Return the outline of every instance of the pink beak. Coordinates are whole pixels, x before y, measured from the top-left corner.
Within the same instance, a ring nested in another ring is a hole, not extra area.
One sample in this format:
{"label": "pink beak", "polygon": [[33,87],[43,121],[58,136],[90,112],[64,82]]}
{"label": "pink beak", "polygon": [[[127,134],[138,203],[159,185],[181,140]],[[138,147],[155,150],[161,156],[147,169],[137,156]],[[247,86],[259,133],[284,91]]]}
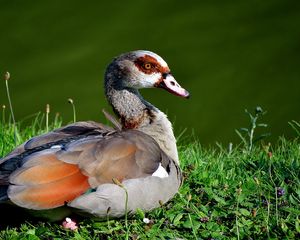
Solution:
{"label": "pink beak", "polygon": [[189,92],[180,86],[175,79],[171,74],[167,74],[166,76],[158,85],[159,88],[162,88],[175,95],[178,96],[186,98],[189,98],[190,95]]}

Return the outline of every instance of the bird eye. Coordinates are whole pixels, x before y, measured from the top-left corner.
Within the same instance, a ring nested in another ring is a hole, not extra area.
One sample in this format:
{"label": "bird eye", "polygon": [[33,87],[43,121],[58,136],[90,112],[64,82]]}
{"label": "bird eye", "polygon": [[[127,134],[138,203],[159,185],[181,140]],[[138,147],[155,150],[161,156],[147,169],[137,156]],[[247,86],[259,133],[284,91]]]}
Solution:
{"label": "bird eye", "polygon": [[146,70],[150,70],[152,67],[153,66],[149,63],[145,63],[144,66],[144,67]]}

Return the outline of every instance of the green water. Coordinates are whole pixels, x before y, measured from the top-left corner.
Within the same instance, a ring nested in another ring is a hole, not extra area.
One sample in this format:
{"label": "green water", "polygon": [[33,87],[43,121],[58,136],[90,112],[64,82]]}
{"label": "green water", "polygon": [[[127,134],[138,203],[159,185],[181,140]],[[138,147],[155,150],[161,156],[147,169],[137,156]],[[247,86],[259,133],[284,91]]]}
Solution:
{"label": "green water", "polygon": [[[192,97],[188,100],[181,99],[157,89],[147,89],[142,92],[147,99],[162,110],[167,112],[171,120],[175,122],[176,133],[187,127],[189,133],[193,131],[204,144],[213,144],[217,141],[225,143],[239,140],[233,129],[240,127],[247,126],[248,120],[243,112],[245,108],[252,109],[258,104],[268,111],[264,121],[270,124],[269,130],[274,139],[279,135],[295,136],[288,124],[290,120],[300,120],[300,6],[299,1],[212,1],[208,3],[201,1],[118,1],[103,2],[97,1],[16,1],[0,0],[0,72],[10,71],[12,77],[10,83],[11,92],[16,118],[20,120],[33,113],[45,110],[45,105],[49,103],[51,107],[51,118],[59,111],[65,122],[72,121],[71,107],[67,102],[67,98],[72,98],[76,104],[78,119],[103,121],[101,108],[108,108],[103,93],[103,75],[106,66],[114,56],[127,51],[138,49],[146,49],[159,53],[169,64],[174,75],[179,83],[192,93]],[[4,81],[0,86],[0,104],[7,104]]]}

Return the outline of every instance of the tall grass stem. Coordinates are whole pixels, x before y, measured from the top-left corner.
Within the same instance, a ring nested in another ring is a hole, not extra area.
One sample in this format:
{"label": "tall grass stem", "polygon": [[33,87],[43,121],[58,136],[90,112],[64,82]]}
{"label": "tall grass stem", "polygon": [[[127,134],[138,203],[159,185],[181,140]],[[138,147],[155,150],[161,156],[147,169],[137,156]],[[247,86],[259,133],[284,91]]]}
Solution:
{"label": "tall grass stem", "polygon": [[127,240],[129,239],[129,235],[128,218],[128,192],[126,188],[117,178],[113,178],[112,181],[117,185],[122,188],[125,192],[125,223],[126,235],[125,239]]}
{"label": "tall grass stem", "polygon": [[9,105],[11,113],[13,124],[14,133],[14,137],[15,145],[17,145],[17,136],[16,123],[13,110],[10,94],[9,90],[8,81],[10,78],[10,73],[8,72],[6,72],[4,77],[6,85],[6,90],[9,103]]}
{"label": "tall grass stem", "polygon": [[73,121],[75,124],[76,120],[76,110],[75,105],[73,99],[69,98],[68,101],[72,106],[73,116]]}
{"label": "tall grass stem", "polygon": [[269,233],[269,226],[270,222],[269,224],[270,214],[270,204],[271,200],[269,195],[267,202],[267,228],[268,238],[270,238]]}
{"label": "tall grass stem", "polygon": [[277,187],[275,187],[275,209],[276,221],[278,227],[279,225],[279,220],[278,205],[278,196]]}
{"label": "tall grass stem", "polygon": [[46,132],[50,131],[49,130],[49,120],[50,106],[48,103],[46,106]]}
{"label": "tall grass stem", "polygon": [[240,238],[239,224],[238,217],[239,211],[239,207],[240,195],[242,191],[242,188],[241,187],[237,189],[237,198],[236,211],[236,215],[235,217],[236,223],[237,239],[239,240]]}
{"label": "tall grass stem", "polygon": [[5,124],[5,114],[6,106],[4,105],[2,105],[2,121],[3,127]]}

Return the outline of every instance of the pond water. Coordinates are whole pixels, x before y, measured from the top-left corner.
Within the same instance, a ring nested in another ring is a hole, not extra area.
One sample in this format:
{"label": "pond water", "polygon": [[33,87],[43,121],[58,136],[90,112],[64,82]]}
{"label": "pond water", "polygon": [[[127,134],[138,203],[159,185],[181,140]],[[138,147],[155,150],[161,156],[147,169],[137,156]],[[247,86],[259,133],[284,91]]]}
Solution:
{"label": "pond water", "polygon": [[[285,1],[269,1],[248,1],[234,2],[214,1],[214,3],[175,1],[133,1],[123,4],[113,1],[105,3],[58,2],[48,1],[39,2],[31,1],[1,3],[0,16],[1,37],[0,42],[0,72],[11,71],[10,87],[15,113],[17,120],[22,120],[27,116],[40,111],[45,111],[46,103],[51,105],[51,119],[58,111],[66,123],[72,120],[72,110],[66,99],[72,98],[76,105],[78,120],[90,120],[105,121],[100,109],[110,109],[103,96],[103,77],[105,68],[114,56],[127,51],[138,49],[147,49],[158,53],[167,61],[177,81],[191,92],[192,97],[188,100],[178,98],[158,89],[149,89],[141,91],[145,98],[167,113],[172,121],[177,135],[186,128],[187,137],[193,132],[203,144],[239,142],[235,128],[248,127],[249,121],[243,109],[253,110],[257,105],[268,111],[262,121],[268,123],[269,127],[261,132],[271,132],[273,136],[266,141],[272,141],[280,135],[295,136],[295,132],[288,126],[288,121],[300,119],[300,78],[300,27],[299,2],[291,4]],[[0,104],[7,104],[4,81],[0,86]]]}

